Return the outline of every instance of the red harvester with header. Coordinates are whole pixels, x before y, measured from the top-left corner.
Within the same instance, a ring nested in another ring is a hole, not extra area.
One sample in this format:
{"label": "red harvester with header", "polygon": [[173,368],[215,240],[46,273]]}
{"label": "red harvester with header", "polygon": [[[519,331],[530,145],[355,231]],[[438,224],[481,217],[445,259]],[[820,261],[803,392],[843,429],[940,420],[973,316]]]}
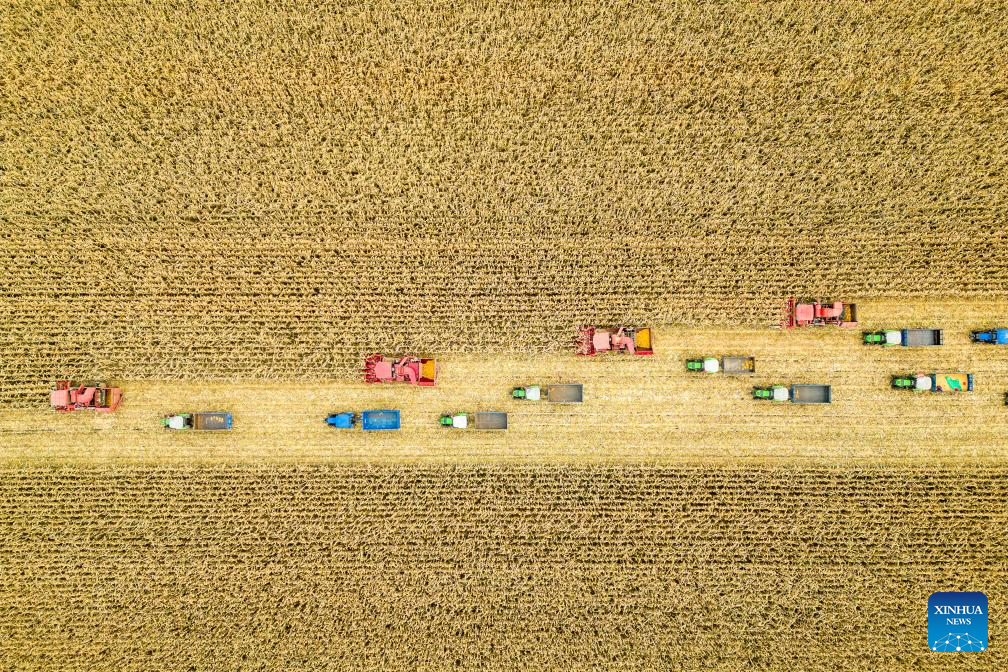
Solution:
{"label": "red harvester with header", "polygon": [[366,359],[363,372],[365,383],[398,382],[405,382],[420,386],[435,386],[437,367],[434,359],[405,356],[397,358],[388,358],[379,354],[373,354]]}
{"label": "red harvester with header", "polygon": [[593,356],[607,352],[624,352],[637,355],[653,355],[651,328],[614,327],[610,328],[596,327],[582,327],[578,332],[576,340],[576,355]]}
{"label": "red harvester with header", "polygon": [[785,329],[810,326],[836,326],[844,328],[853,328],[857,326],[857,317],[856,304],[842,302],[838,301],[834,302],[805,300],[798,301],[793,297],[789,297],[786,302],[781,327]]}
{"label": "red harvester with header", "polygon": [[107,386],[99,383],[89,386],[71,387],[70,381],[58,381],[51,392],[50,401],[53,408],[59,412],[69,412],[79,410],[93,410],[103,412],[112,412],[116,410],[122,398],[122,392],[121,388]]}

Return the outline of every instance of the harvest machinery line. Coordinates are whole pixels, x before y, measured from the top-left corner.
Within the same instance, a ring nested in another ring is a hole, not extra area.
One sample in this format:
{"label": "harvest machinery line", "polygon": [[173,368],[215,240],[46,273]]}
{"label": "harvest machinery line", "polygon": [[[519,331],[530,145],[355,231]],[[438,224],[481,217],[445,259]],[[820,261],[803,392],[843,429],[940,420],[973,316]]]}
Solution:
{"label": "harvest machinery line", "polygon": [[[646,356],[654,354],[653,331],[650,327],[614,326],[591,326],[578,328],[575,339],[574,355],[589,356],[617,353]],[[435,387],[439,366],[435,359],[409,355],[387,356],[377,353],[365,358],[363,376],[366,383],[398,382],[423,387]],[[781,326],[786,329],[824,327],[852,328],[857,326],[856,304],[836,301],[799,300],[788,297]],[[66,413],[76,411],[115,412],[123,398],[123,390],[103,384],[77,385],[62,379],[56,383],[50,395],[50,404],[55,411]],[[891,388],[919,392],[952,393],[973,392],[974,374],[957,372],[895,374],[891,379]],[[834,398],[830,384],[774,384],[752,387],[753,399],[780,403],[809,404],[830,404]],[[944,345],[944,332],[936,328],[904,328],[863,332],[863,344],[887,347],[931,347]],[[325,419],[326,425],[339,429],[352,429],[358,425],[365,431],[398,430],[401,426],[399,409],[334,412]],[[201,411],[165,415],[161,423],[169,431],[226,431],[234,428],[231,411]],[[517,386],[511,390],[511,400],[568,404],[584,402],[584,386],[580,383]],[[686,360],[686,371],[696,373],[738,375],[754,375],[756,370],[756,358],[748,355],[694,357]],[[506,430],[510,422],[505,411],[447,412],[437,418],[440,426],[461,429]],[[1008,328],[990,328],[970,332],[970,342],[1008,346]]]}

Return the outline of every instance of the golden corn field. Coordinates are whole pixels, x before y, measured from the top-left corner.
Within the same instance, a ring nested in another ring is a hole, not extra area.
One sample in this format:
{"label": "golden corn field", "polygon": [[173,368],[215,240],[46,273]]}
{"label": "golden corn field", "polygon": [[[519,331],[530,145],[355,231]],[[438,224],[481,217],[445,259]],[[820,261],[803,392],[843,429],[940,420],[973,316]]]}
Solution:
{"label": "golden corn field", "polygon": [[1006,596],[1008,475],[1003,468],[831,468],[492,467],[244,466],[208,468],[33,467],[0,480],[0,535],[1,655],[21,669],[570,669],[991,670],[1004,669],[1006,656],[998,638],[983,655],[931,655],[926,640],[927,595],[936,587],[962,591],[984,586],[991,601],[991,632],[1006,622],[997,604]]}
{"label": "golden corn field", "polygon": [[547,352],[567,345],[572,327],[585,322],[769,325],[788,293],[845,297],[1008,296],[1008,236],[1005,225],[1008,117],[1008,13],[1004,3],[802,2],[791,8],[739,3],[541,5],[521,2],[494,9],[465,3],[165,2],[81,2],[53,6],[19,2],[6,17],[3,186],[5,291],[0,357],[4,399],[25,402],[19,390],[60,372],[122,378],[347,377],[367,350]]}
{"label": "golden corn field", "polygon": [[[1008,540],[1008,350],[968,344],[968,331],[1008,323],[1008,2],[947,1],[474,3],[222,0],[25,0],[0,12],[0,670],[363,669],[778,669],[783,670],[1006,669],[1003,636]],[[858,330],[774,331],[786,295],[857,301],[862,328],[937,327],[947,332],[943,348],[885,349],[860,346]],[[985,591],[991,602],[991,649],[964,657],[927,651],[927,596],[937,590]],[[656,326],[655,357],[573,358],[573,330],[584,323]],[[435,389],[361,384],[358,369],[369,352],[436,355],[442,371]],[[110,380],[126,393],[116,414],[54,414],[45,402],[53,380]],[[890,375],[935,370],[971,371],[977,384],[970,396],[915,395],[887,389]],[[825,408],[765,405],[748,398],[752,384],[832,383],[834,402]],[[401,408],[404,428],[396,433],[337,432],[321,423],[327,412]],[[234,432],[206,436],[166,433],[157,423],[166,412],[231,409]],[[512,385],[583,381],[586,402],[574,408],[509,400]],[[687,357],[754,354],[758,373],[745,379],[685,373]],[[439,428],[440,412],[507,410],[506,434]]]}

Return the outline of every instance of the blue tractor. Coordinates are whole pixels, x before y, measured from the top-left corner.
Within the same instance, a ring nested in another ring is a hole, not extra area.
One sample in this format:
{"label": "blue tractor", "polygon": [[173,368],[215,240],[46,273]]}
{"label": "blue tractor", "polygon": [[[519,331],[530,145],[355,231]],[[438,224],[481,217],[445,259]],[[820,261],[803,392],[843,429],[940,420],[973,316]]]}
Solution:
{"label": "blue tractor", "polygon": [[355,413],[348,412],[329,415],[325,420],[328,425],[340,429],[351,429],[356,423],[357,418]]}
{"label": "blue tractor", "polygon": [[971,341],[977,343],[999,344],[1003,345],[1008,344],[1008,328],[997,328],[980,331],[975,331],[971,332],[970,337]]}

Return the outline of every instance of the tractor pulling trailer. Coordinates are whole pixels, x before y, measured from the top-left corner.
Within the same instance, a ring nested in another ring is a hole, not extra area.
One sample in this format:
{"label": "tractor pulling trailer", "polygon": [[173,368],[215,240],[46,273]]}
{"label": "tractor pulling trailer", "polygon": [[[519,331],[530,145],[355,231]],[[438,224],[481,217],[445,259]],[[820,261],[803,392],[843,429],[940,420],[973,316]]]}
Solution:
{"label": "tractor pulling trailer", "polygon": [[949,393],[973,392],[973,374],[965,373],[932,373],[930,374],[909,374],[894,376],[891,380],[891,385],[894,389],[911,390],[918,392]]}
{"label": "tractor pulling trailer", "polygon": [[782,385],[777,385],[762,387],[754,387],[752,393],[754,399],[771,401],[777,403],[789,402],[802,405],[811,404],[830,404],[832,400],[831,385],[807,384],[797,384],[789,387]]}
{"label": "tractor pulling trailer", "polygon": [[750,356],[728,356],[720,358],[710,357],[686,360],[686,370],[692,372],[715,373],[722,372],[728,375],[746,375],[755,373],[755,358]]}
{"label": "tractor pulling trailer", "polygon": [[536,385],[514,388],[511,393],[512,398],[518,400],[538,401],[543,400],[554,403],[583,403],[583,384],[553,384],[545,386],[545,392],[542,386]]}
{"label": "tractor pulling trailer", "polygon": [[884,347],[893,347],[897,346],[910,347],[941,346],[944,342],[942,329],[916,328],[915,329],[885,330],[863,333],[863,344],[868,345],[880,345]]}
{"label": "tractor pulling trailer", "polygon": [[231,412],[197,412],[195,413],[183,413],[170,415],[163,418],[162,423],[165,429],[172,430],[219,431],[232,430],[233,421]]}
{"label": "tractor pulling trailer", "polygon": [[352,412],[342,412],[329,415],[325,420],[327,425],[338,429],[352,429],[360,422],[363,431],[400,430],[400,410],[366,410],[359,414]]}
{"label": "tractor pulling trailer", "polygon": [[440,416],[438,421],[441,426],[459,429],[465,429],[469,427],[469,418],[471,414],[474,419],[473,427],[477,430],[506,430],[508,426],[507,412],[478,412],[474,414],[463,413],[449,414],[444,414]]}

